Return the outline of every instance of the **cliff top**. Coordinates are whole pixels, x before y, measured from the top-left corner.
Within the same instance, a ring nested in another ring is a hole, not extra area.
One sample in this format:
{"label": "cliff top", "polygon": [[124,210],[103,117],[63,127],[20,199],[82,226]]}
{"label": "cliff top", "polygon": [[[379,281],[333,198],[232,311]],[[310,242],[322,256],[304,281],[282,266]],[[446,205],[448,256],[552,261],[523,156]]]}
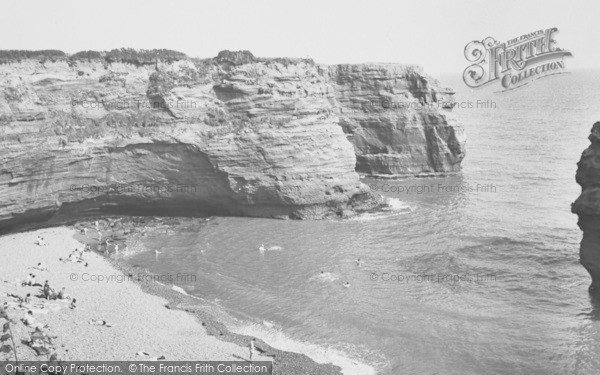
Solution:
{"label": "cliff top", "polygon": [[[0,50],[0,64],[14,63],[18,63],[24,60],[37,60],[43,62],[49,61],[53,62],[60,61],[101,61],[109,63],[121,62],[136,65],[147,65],[156,63],[157,61],[170,63],[181,60],[192,60],[186,54],[181,52],[167,49],[152,49],[152,50],[125,48],[122,48],[109,51],[98,51],[88,50],[75,53],[71,55],[59,50]],[[238,51],[223,50],[219,52],[217,56],[213,58],[203,59],[196,58],[193,60],[202,61],[211,61],[222,64],[240,65],[257,62],[277,62],[288,64],[303,62],[314,64],[312,59],[277,57],[279,58],[259,58],[254,56],[251,52],[246,50]]]}
{"label": "cliff top", "polygon": [[20,50],[0,50],[0,64],[19,62],[30,59],[37,60],[42,62],[49,61],[55,62],[62,61],[102,60],[109,63],[118,62],[130,63],[136,65],[140,65],[153,64],[157,61],[172,62],[180,60],[189,59],[188,56],[181,52],[166,49],[138,50],[130,48],[122,48],[109,51],[81,51],[71,55],[59,50],[40,50],[36,51]]}
{"label": "cliff top", "polygon": [[[192,58],[181,52],[168,49],[153,49],[149,50],[128,48],[121,48],[108,51],[98,51],[90,50],[82,51],[72,54],[68,54],[60,50],[0,50],[0,64],[19,63],[25,60],[36,60],[43,63],[48,61],[52,62],[63,61],[69,62],[86,61],[99,61],[109,63],[129,63],[137,66],[154,64],[158,62],[172,63],[181,60],[190,60],[199,63],[213,63],[224,65],[237,66],[252,63],[265,63],[274,62],[289,65],[304,63],[315,65],[314,59],[310,58],[268,57],[257,57],[247,50],[234,51],[222,50],[213,58]],[[406,69],[421,73],[421,68],[417,65],[405,65],[397,63],[375,63],[371,62],[359,64],[332,64],[351,70],[356,67],[363,66],[401,66]]]}

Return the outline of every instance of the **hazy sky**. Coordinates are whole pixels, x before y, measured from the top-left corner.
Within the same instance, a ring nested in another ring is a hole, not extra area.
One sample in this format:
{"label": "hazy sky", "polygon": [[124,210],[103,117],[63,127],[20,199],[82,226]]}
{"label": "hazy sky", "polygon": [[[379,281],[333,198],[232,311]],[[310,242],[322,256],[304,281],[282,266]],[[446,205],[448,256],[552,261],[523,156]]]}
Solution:
{"label": "hazy sky", "polygon": [[490,36],[503,41],[540,29],[558,26],[557,45],[571,51],[574,57],[566,61],[568,69],[600,68],[600,0],[490,1],[482,0],[438,1],[357,1],[251,0],[229,1],[146,0],[142,1],[109,0],[93,1],[51,1],[3,0],[0,18],[0,49],[59,49],[69,53],[85,50],[108,50],[122,47],[175,49],[194,57],[213,57],[222,49],[248,49],[258,56],[311,57],[321,63],[393,62],[420,64],[431,74],[462,73],[468,64],[463,55],[464,47],[468,42]]}

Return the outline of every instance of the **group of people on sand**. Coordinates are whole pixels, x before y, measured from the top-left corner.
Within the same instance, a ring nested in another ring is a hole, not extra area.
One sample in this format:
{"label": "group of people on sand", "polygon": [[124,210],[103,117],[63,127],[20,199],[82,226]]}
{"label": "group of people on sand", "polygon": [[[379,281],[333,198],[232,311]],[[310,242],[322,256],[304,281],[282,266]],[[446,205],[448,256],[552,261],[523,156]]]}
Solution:
{"label": "group of people on sand", "polygon": [[[128,250],[126,244],[121,247],[116,241],[113,236],[104,236],[100,229],[101,225],[100,225],[99,221],[95,221],[94,225],[94,229],[96,233],[96,238],[95,238],[97,242],[96,246],[96,250],[105,254],[113,253],[114,255],[118,255],[120,251],[126,252]],[[87,237],[88,232],[90,228],[84,227],[81,229],[81,233]],[[89,243],[84,250],[91,250]]]}
{"label": "group of people on sand", "polygon": [[[68,300],[72,298],[66,293],[66,289],[65,287],[61,288],[57,293],[52,287],[51,288],[48,281],[47,279],[42,287],[42,296],[47,300]],[[72,305],[74,305],[74,302],[72,302]]]}
{"label": "group of people on sand", "polygon": [[46,246],[47,244],[44,239],[43,237],[39,236],[38,236],[36,240],[35,242],[34,240],[34,243],[40,246]]}
{"label": "group of people on sand", "polygon": [[[24,342],[35,351],[37,355],[43,355],[47,356],[51,354],[54,349],[53,340],[56,336],[51,336],[44,331],[50,326],[41,323],[34,318],[32,310],[29,310],[24,318],[20,319],[25,326],[35,329],[30,335],[30,339]],[[52,361],[58,360],[55,353],[48,359]]]}
{"label": "group of people on sand", "polygon": [[88,264],[84,259],[84,252],[89,249],[88,245],[85,245],[82,249],[76,248],[72,251],[66,259],[60,258],[58,259],[64,263],[68,262],[79,263],[86,263],[84,264],[87,268]]}
{"label": "group of people on sand", "polygon": [[[20,319],[25,326],[34,329],[31,334],[29,340],[23,340],[23,342],[34,350],[37,355],[42,355],[46,356],[52,360],[52,358],[56,359],[52,337],[45,332],[49,325],[40,323],[34,316],[34,303],[31,293],[27,293],[25,297],[12,293],[7,293],[6,296],[12,299],[19,304],[13,305],[19,309],[27,311],[26,315]],[[36,287],[40,288],[40,293],[35,296],[47,300],[72,300],[69,307],[73,310],[76,306],[76,299],[70,297],[66,292],[66,288],[61,288],[58,292],[50,286],[48,279],[42,285],[38,282],[35,274],[30,272],[27,276],[25,280],[21,282],[21,286],[26,287]],[[47,271],[48,268],[40,262],[33,269],[40,271]],[[40,236],[35,244],[46,243]],[[10,302],[4,302],[4,308],[10,307]],[[42,310],[46,305],[42,303]]]}

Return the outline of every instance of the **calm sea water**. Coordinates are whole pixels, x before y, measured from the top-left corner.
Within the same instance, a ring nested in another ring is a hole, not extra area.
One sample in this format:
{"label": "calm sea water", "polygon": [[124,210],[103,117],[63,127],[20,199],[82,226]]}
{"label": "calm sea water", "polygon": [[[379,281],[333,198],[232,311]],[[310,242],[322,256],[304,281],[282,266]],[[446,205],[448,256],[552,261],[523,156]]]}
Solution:
{"label": "calm sea water", "polygon": [[[587,137],[593,123],[600,119],[600,72],[576,72],[539,81],[508,94],[469,90],[458,78],[441,81],[457,90],[457,101],[471,102],[475,108],[455,109],[454,114],[464,125],[468,138],[464,172],[454,177],[364,181],[394,200],[395,209],[384,213],[365,215],[351,220],[310,222],[239,218],[217,218],[211,221],[188,220],[164,233],[149,234],[143,244],[150,250],[130,256],[128,261],[145,267],[158,274],[193,273],[198,280],[178,283],[190,293],[223,306],[243,318],[229,324],[234,331],[257,336],[282,349],[301,351],[320,361],[332,361],[343,366],[347,373],[366,374],[373,370],[383,374],[600,374],[600,308],[588,296],[589,277],[578,262],[578,246],[581,236],[569,207],[580,191],[574,179],[579,154],[589,145]],[[495,108],[477,108],[477,99],[494,101]],[[262,242],[266,248],[281,247],[261,254],[258,248]],[[354,262],[358,257],[364,262],[360,268]],[[152,250],[162,249],[158,258]]]}

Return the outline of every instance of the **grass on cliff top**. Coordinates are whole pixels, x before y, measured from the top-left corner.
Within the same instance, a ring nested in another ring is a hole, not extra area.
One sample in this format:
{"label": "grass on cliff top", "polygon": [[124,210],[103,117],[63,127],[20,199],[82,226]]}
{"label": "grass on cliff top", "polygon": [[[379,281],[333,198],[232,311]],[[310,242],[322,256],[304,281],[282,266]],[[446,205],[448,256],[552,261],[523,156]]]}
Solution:
{"label": "grass on cliff top", "polygon": [[219,52],[217,56],[212,60],[217,63],[224,64],[240,65],[258,62],[263,63],[275,62],[286,66],[296,64],[303,62],[307,63],[314,64],[313,60],[309,58],[289,58],[285,57],[269,58],[265,58],[255,57],[249,50],[235,51],[224,50]]}
{"label": "grass on cliff top", "polygon": [[43,62],[48,61],[48,60],[53,62],[61,60],[66,60],[67,56],[64,52],[57,50],[40,50],[36,51],[20,50],[0,50],[0,63],[2,64],[14,62],[21,62],[22,60],[33,59]]}
{"label": "grass on cliff top", "polygon": [[167,49],[138,50],[130,48],[122,48],[109,51],[96,51],[90,50],[78,52],[72,55],[68,55],[64,52],[59,50],[40,50],[36,51],[22,50],[0,50],[0,64],[20,62],[27,59],[37,60],[43,63],[49,61],[53,62],[60,61],[76,62],[81,61],[102,61],[108,63],[113,63],[117,62],[128,63],[138,66],[154,64],[158,61],[168,63],[183,60],[192,60],[197,67],[206,67],[213,64],[222,64],[241,65],[255,62],[266,63],[273,62],[282,64],[286,66],[297,64],[302,62],[314,65],[314,61],[309,58],[289,58],[285,57],[273,58],[264,58],[256,57],[249,51],[230,51],[226,50],[219,52],[218,57],[205,59],[190,59],[185,53]]}
{"label": "grass on cliff top", "polygon": [[68,61],[72,62],[81,61],[103,61],[109,63],[120,62],[133,64],[138,66],[143,65],[153,64],[159,61],[169,63],[181,60],[189,59],[187,55],[181,52],[165,49],[141,50],[137,50],[130,48],[122,48],[109,51],[81,51],[69,56],[65,52],[57,50],[41,50],[37,51],[19,50],[0,50],[0,64],[19,62],[29,59],[37,60],[41,62],[52,61]]}

